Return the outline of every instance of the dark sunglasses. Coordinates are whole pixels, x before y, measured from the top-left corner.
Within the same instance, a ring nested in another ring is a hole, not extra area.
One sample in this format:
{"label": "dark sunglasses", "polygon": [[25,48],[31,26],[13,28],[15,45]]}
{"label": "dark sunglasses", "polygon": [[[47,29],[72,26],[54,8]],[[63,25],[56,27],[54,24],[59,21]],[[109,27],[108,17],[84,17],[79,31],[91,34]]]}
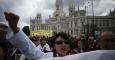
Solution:
{"label": "dark sunglasses", "polygon": [[69,41],[56,41],[55,43],[58,45],[63,44],[61,43],[69,44]]}

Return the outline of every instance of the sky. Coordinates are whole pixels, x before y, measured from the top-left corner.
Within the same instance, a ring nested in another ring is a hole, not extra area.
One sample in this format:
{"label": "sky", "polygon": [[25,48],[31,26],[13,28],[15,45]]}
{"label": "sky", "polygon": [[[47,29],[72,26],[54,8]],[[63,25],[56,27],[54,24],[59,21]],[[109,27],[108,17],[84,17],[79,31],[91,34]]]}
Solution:
{"label": "sky", "polygon": [[[37,13],[41,13],[42,15],[42,17],[43,21],[48,19],[50,14],[52,17],[52,15],[55,10],[55,0],[0,0],[0,22],[5,22],[5,19],[3,13],[4,11],[11,12],[12,12],[20,16],[19,26],[20,25],[22,27],[26,25],[29,25],[29,22],[30,18],[34,18],[35,17]],[[115,7],[115,0],[94,0],[92,1],[94,1],[94,6],[93,4],[94,8],[94,15],[99,16],[103,16],[107,15],[110,11],[111,9],[112,11]],[[85,6],[87,6],[86,11],[87,11],[87,15],[92,15],[92,10],[91,5],[92,7],[91,2],[92,0],[68,0],[63,0],[63,5],[64,11],[67,15],[68,11],[68,9],[69,5],[74,4],[75,4],[76,9],[77,9],[79,5],[80,9],[85,9]]]}

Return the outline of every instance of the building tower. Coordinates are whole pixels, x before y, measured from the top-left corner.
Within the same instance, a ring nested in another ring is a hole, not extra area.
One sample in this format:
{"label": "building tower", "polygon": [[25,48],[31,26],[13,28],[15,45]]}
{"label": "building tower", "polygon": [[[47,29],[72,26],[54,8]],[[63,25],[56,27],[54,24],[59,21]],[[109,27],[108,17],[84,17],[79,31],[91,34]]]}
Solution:
{"label": "building tower", "polygon": [[75,17],[75,5],[73,4],[69,6],[69,16],[71,17]]}
{"label": "building tower", "polygon": [[42,23],[42,15],[39,13],[37,14],[35,19],[37,23]]}
{"label": "building tower", "polygon": [[56,0],[56,6],[55,4],[56,8],[56,9],[54,13],[54,17],[61,16],[65,15],[63,13],[63,0]]}

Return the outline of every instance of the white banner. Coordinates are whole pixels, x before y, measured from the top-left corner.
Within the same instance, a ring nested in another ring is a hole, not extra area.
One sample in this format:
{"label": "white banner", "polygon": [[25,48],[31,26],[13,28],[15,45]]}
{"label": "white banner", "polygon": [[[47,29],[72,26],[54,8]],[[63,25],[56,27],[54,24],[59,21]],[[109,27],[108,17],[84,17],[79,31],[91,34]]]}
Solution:
{"label": "white banner", "polygon": [[53,58],[55,57],[43,59],[40,60],[115,60],[115,50],[98,50],[96,51],[95,51],[83,53],[72,55],[67,56],[63,57],[57,57]]}

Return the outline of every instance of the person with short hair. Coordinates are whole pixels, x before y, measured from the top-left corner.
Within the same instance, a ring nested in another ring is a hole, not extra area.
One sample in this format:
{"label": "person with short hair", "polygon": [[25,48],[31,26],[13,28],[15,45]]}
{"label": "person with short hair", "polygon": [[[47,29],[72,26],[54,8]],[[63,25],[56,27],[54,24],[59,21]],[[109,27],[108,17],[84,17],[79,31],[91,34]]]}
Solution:
{"label": "person with short hair", "polygon": [[115,50],[115,34],[111,32],[103,32],[100,37],[99,39],[99,43],[101,50]]}
{"label": "person with short hair", "polygon": [[50,46],[47,44],[46,38],[41,38],[40,40],[40,44],[36,47],[40,48],[41,51],[47,53],[47,52],[51,52]]}

